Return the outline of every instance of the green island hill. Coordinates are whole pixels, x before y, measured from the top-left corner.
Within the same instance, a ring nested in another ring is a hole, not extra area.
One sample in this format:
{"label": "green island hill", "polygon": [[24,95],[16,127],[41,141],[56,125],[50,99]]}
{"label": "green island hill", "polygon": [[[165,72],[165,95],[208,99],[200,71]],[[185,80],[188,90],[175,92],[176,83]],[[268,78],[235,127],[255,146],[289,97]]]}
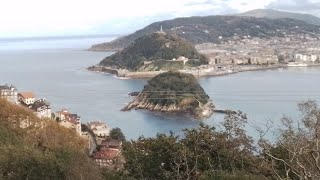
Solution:
{"label": "green island hill", "polygon": [[[135,40],[131,45],[124,49],[104,59],[99,63],[98,67],[107,67],[111,69],[131,71],[131,72],[164,71],[174,71],[181,70],[192,67],[196,67],[201,65],[208,64],[207,58],[203,55],[197,52],[197,51],[193,45],[185,40],[176,36],[176,35],[167,34],[163,31],[159,31],[154,33],[148,34]],[[94,68],[90,66],[89,70],[94,70]]]}
{"label": "green island hill", "polygon": [[209,117],[212,115],[214,106],[209,97],[193,75],[184,73],[176,72],[166,72],[152,78],[144,87],[143,91],[131,102],[122,110],[127,111],[133,109],[145,109],[150,111],[154,111],[172,113],[182,113],[187,114],[191,116],[196,119],[204,119]]}

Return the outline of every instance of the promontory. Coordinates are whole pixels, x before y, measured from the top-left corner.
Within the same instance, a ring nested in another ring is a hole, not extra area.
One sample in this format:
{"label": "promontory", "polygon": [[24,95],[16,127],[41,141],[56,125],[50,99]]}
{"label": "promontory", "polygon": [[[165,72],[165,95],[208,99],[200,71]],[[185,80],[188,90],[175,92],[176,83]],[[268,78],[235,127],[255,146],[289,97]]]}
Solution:
{"label": "promontory", "polygon": [[169,71],[173,71],[184,70],[189,69],[193,67],[197,67],[201,65],[208,64],[208,61],[206,57],[198,52],[192,44],[181,38],[180,38],[173,34],[167,34],[163,31],[159,31],[154,33],[149,34],[137,39],[131,45],[124,49],[104,59],[96,66],[90,67],[89,70],[96,71],[102,71],[114,74],[118,76],[124,77],[128,74],[133,73],[138,73],[157,72],[151,76],[152,77],[163,72]]}
{"label": "promontory", "polygon": [[204,119],[209,117],[212,115],[214,106],[209,97],[193,75],[184,73],[169,71],[156,76],[150,80],[148,82],[138,96],[123,109],[123,111],[127,111],[133,109],[143,109],[151,111],[171,113],[181,113],[186,114],[196,119]]}

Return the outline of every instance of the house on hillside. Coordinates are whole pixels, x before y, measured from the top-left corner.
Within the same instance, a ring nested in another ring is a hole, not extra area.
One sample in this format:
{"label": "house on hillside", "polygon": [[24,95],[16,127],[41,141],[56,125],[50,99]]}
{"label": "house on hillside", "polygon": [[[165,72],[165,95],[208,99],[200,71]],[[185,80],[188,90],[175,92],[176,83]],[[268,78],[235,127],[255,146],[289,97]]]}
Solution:
{"label": "house on hillside", "polygon": [[36,101],[29,107],[29,108],[34,111],[36,115],[40,118],[51,118],[51,115],[52,111],[49,103],[44,99],[40,99]]}
{"label": "house on hillside", "polygon": [[77,134],[81,135],[81,118],[77,114],[73,114],[68,111],[69,110],[64,109],[60,111],[59,110],[56,114],[56,117],[59,122],[59,124],[65,127],[70,129],[74,129],[77,133]]}
{"label": "house on hillside", "polygon": [[18,100],[19,100],[21,104],[28,106],[33,104],[35,102],[35,98],[32,92],[22,92],[18,94]]}
{"label": "house on hillside", "polygon": [[121,155],[122,149],[122,141],[116,140],[109,138],[105,138],[100,145],[100,150],[94,154],[93,159],[99,166],[100,167],[113,167],[110,165],[115,165],[115,167],[116,167],[124,163],[124,161]]}
{"label": "house on hillside", "polygon": [[108,148],[101,148],[100,151],[96,152],[93,156],[92,159],[97,163],[99,167],[106,167],[111,165],[115,163],[121,152],[120,151],[120,150]]}
{"label": "house on hillside", "polygon": [[88,126],[94,133],[97,137],[105,137],[109,136],[110,132],[110,128],[104,123],[103,123],[100,121],[92,121],[94,122],[90,122],[87,124]]}
{"label": "house on hillside", "polygon": [[15,87],[12,85],[10,86],[6,84],[7,85],[0,86],[0,98],[3,98],[12,103],[17,104],[19,103],[18,98],[18,93],[16,87]]}
{"label": "house on hillside", "polygon": [[103,148],[116,149],[121,151],[122,147],[122,141],[116,140],[110,138],[106,138],[106,139],[102,141],[100,145],[102,149]]}

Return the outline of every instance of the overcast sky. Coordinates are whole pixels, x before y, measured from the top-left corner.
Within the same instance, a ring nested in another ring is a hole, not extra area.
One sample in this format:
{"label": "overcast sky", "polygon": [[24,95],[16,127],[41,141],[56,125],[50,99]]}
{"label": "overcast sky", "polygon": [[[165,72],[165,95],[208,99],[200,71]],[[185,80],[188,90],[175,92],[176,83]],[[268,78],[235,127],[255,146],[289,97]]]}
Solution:
{"label": "overcast sky", "polygon": [[229,14],[247,11],[254,9],[269,8],[294,12],[309,13],[320,17],[320,0],[0,0],[0,38],[7,37],[22,37],[74,35],[93,34],[120,34],[129,33],[134,31],[156,21],[170,19],[178,17],[201,15],[208,15]]}

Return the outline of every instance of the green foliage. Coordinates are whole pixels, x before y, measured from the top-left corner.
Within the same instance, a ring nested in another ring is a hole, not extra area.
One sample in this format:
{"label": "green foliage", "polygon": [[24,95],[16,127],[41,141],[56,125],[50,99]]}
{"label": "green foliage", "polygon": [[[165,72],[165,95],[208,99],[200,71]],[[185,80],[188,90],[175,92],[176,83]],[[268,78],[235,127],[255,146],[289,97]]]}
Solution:
{"label": "green foliage", "polygon": [[144,66],[145,67],[140,68],[139,71],[161,71],[159,70],[168,71],[177,71],[183,69],[184,69],[184,63],[181,61],[170,61],[160,60],[156,60],[149,64]]}
{"label": "green foliage", "polygon": [[109,66],[119,68],[123,68],[131,70],[136,71],[142,67],[144,61],[148,61],[171,60],[174,58],[178,58],[181,56],[191,59],[198,59],[197,65],[208,64],[206,57],[198,53],[196,49],[193,46],[193,45],[182,39],[169,35],[165,35],[154,33],[142,37],[137,39],[134,43],[124,50],[104,59],[104,60],[100,62],[100,65]]}
{"label": "green foliage", "polygon": [[[246,136],[244,132],[239,131],[239,126],[226,127],[226,131],[218,131],[211,127],[201,124],[198,129],[185,130],[185,135],[182,139],[177,137],[172,134],[170,135],[159,134],[154,138],[146,138],[142,137],[135,141],[128,143],[124,146],[124,153],[127,162],[125,168],[129,176],[135,179],[224,179],[229,180],[236,179],[267,179],[263,167],[259,166],[259,157],[254,154],[255,153],[251,138]],[[243,124],[241,114],[234,116],[229,116],[230,121],[240,121],[239,124]],[[230,134],[231,130],[233,132],[240,132],[239,134]]]}
{"label": "green foliage", "polygon": [[262,145],[264,154],[268,159],[274,174],[279,179],[300,179],[307,180],[320,179],[320,135],[319,137],[320,129],[320,109],[318,105],[315,101],[307,101],[299,104],[298,106],[302,116],[301,120],[296,120],[285,116],[281,121],[282,125],[278,131],[279,137],[274,144],[269,143],[265,140],[260,142]]}
{"label": "green foliage", "polygon": [[[0,99],[0,179],[55,179],[101,179],[101,175],[99,169],[89,158],[86,153],[85,142],[72,131],[64,128],[59,125],[54,121],[45,121],[38,118],[29,110],[9,103]],[[25,127],[21,126],[28,120],[29,127]]]}
{"label": "green foliage", "polygon": [[126,140],[124,135],[121,129],[117,127],[118,128],[114,128],[110,131],[110,135],[109,135],[112,139],[121,141],[125,141]]}
{"label": "green foliage", "polygon": [[[85,154],[85,142],[72,131],[61,127],[54,121],[44,121],[38,118],[30,111],[0,99],[0,179],[69,179],[105,179],[124,180],[148,179],[152,180],[191,179],[207,180],[211,179],[222,180],[234,180],[297,179],[319,179],[320,175],[320,138],[319,134],[320,124],[320,109],[316,103],[312,101],[301,103],[299,107],[303,117],[301,121],[294,121],[286,116],[282,120],[283,127],[278,131],[279,137],[273,144],[262,138],[258,142],[259,146],[254,143],[252,139],[244,130],[247,124],[246,115],[241,112],[227,114],[219,129],[202,124],[196,129],[185,129],[183,137],[178,137],[171,133],[170,135],[160,134],[153,138],[147,138],[141,137],[137,140],[125,143],[123,134],[119,128],[111,130],[111,137],[123,141],[123,154],[126,163],[124,169],[115,172],[109,169],[99,169]],[[20,127],[27,119],[29,123],[29,127]],[[267,132],[260,131],[264,136]]]}
{"label": "green foliage", "polygon": [[[149,80],[147,86],[146,84],[142,92],[142,93],[152,104],[170,105],[174,104],[179,106],[183,106],[187,109],[194,109],[194,107],[198,107],[200,102],[204,104],[208,102],[209,96],[205,93],[203,89],[199,84],[197,80],[193,75],[189,74],[182,73],[176,72],[167,72],[159,75]],[[185,103],[182,102],[185,100]]]}
{"label": "green foliage", "polygon": [[126,175],[128,174],[126,174],[122,171],[111,171],[106,169],[102,169],[102,174],[105,180],[127,180],[131,178]]}

